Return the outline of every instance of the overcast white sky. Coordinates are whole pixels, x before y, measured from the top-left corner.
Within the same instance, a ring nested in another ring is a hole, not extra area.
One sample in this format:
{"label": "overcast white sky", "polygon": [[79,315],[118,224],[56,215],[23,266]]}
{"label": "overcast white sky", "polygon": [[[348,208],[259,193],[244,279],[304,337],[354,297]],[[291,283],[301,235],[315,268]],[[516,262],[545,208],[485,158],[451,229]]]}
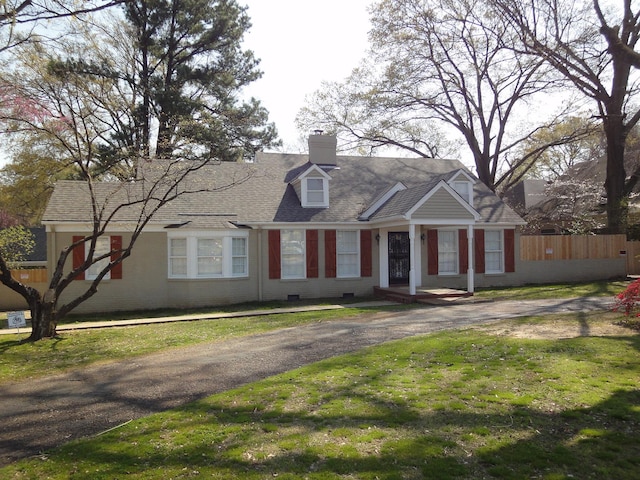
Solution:
{"label": "overcast white sky", "polygon": [[[245,39],[245,48],[253,50],[256,57],[261,60],[260,67],[264,76],[252,84],[246,93],[259,99],[270,113],[269,120],[275,123],[283,143],[282,151],[294,153],[306,150],[306,134],[300,136],[295,127],[295,116],[304,105],[305,96],[317,90],[323,80],[342,80],[358,65],[368,46],[367,36],[370,26],[367,7],[375,0],[239,0],[239,4],[248,6],[247,12],[253,24]],[[8,160],[0,150],[0,167]]]}
{"label": "overcast white sky", "polygon": [[239,3],[248,6],[247,12],[253,25],[246,38],[245,47],[252,50],[261,61],[260,68],[264,72],[263,77],[251,86],[248,93],[260,100],[270,113],[270,120],[275,123],[284,145],[283,151],[294,153],[299,151],[299,136],[294,123],[296,114],[304,105],[305,96],[318,89],[322,81],[342,80],[358,65],[368,46],[367,36],[370,26],[367,8],[374,0],[319,0],[314,2],[307,0],[240,0]]}

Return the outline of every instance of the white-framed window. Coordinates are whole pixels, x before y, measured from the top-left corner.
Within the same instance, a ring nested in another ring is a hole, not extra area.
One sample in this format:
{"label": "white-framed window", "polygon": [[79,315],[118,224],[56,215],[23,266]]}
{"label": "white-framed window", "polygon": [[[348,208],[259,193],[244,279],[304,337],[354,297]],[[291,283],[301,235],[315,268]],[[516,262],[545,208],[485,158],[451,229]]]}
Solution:
{"label": "white-framed window", "polygon": [[467,181],[454,181],[452,185],[453,189],[468,203],[471,204],[471,183]]}
{"label": "white-framed window", "polygon": [[441,275],[450,275],[458,273],[458,234],[457,230],[438,230],[438,273]]}
{"label": "white-framed window", "polygon": [[187,238],[169,238],[169,277],[175,278],[178,277],[187,277],[188,273]]}
{"label": "white-framed window", "polygon": [[303,188],[302,194],[303,198],[302,207],[328,207],[329,204],[328,199],[328,183],[327,179],[318,177],[310,177],[304,179],[302,184]]}
{"label": "white-framed window", "polygon": [[305,241],[306,237],[305,230],[281,230],[281,279],[302,279],[306,278],[306,248]]}
{"label": "white-framed window", "polygon": [[[101,236],[96,239],[95,248],[93,258],[98,258],[110,252],[111,250],[111,236]],[[110,257],[108,256],[92,264],[87,270],[85,276],[87,280],[95,280],[99,274],[110,262]],[[106,280],[110,279],[110,271],[102,278]],[[87,243],[87,255],[89,249]]]}
{"label": "white-framed window", "polygon": [[248,265],[247,238],[241,237],[234,237],[232,240],[232,276],[246,276],[248,273]]}
{"label": "white-framed window", "polygon": [[360,250],[359,231],[355,230],[338,230],[336,233],[336,257],[337,278],[348,278],[360,276]]}
{"label": "white-framed window", "polygon": [[504,251],[503,230],[485,230],[484,236],[485,246],[485,273],[504,273]]}
{"label": "white-framed window", "polygon": [[201,277],[222,276],[223,272],[223,238],[197,238],[197,276]]}
{"label": "white-framed window", "polygon": [[169,234],[168,243],[168,278],[217,278],[244,277],[248,276],[248,238],[246,234],[239,234],[235,232],[177,232]]}

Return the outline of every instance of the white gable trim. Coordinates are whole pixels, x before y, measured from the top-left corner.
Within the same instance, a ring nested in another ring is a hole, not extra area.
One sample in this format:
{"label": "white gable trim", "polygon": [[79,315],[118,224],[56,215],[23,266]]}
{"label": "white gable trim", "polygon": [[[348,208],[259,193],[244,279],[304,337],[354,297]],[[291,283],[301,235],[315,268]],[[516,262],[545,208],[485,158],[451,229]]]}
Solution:
{"label": "white gable trim", "polygon": [[306,170],[298,175],[291,183],[294,183],[300,181],[308,176],[313,172],[316,172],[320,174],[327,181],[331,179],[330,175],[329,175],[322,169],[317,165],[313,164]]}
{"label": "white gable trim", "polygon": [[[310,167],[294,179],[291,184],[298,194],[301,205],[304,208],[329,208],[329,182],[332,178],[326,172],[316,165],[311,165]],[[312,202],[309,199],[308,183],[311,179],[320,180],[322,184],[322,201],[320,202],[316,201]]]}
{"label": "white gable trim", "polygon": [[459,169],[455,174],[451,176],[450,180],[447,182],[450,184],[457,181],[464,181],[459,179],[461,175],[465,177],[466,177],[467,181],[471,182],[472,184],[476,184],[476,179],[472,176],[466,171],[462,169]]}
{"label": "white gable trim", "polygon": [[380,208],[391,199],[394,195],[400,191],[408,189],[402,182],[398,182],[379,197],[375,200],[373,204],[358,217],[363,220],[367,220]]}
{"label": "white gable trim", "polygon": [[427,193],[422,199],[415,203],[413,207],[406,212],[405,217],[408,221],[416,210],[429,200],[436,192],[442,189],[446,191],[465,209],[473,216],[475,221],[480,220],[480,214],[459,195],[448,183],[442,180],[438,184]]}

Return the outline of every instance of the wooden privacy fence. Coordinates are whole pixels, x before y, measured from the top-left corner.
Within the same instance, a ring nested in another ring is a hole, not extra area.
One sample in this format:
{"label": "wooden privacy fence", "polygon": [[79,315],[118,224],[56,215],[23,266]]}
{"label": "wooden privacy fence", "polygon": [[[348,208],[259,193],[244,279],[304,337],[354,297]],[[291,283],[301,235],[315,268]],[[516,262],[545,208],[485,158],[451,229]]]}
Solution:
{"label": "wooden privacy fence", "polygon": [[46,268],[34,268],[30,269],[20,269],[12,270],[11,273],[12,277],[22,283],[28,284],[39,283],[46,283],[48,280],[48,274]]}
{"label": "wooden privacy fence", "polygon": [[640,275],[640,241],[628,241],[627,244],[627,275]]}
{"label": "wooden privacy fence", "polygon": [[526,236],[522,235],[520,239],[520,258],[524,261],[567,260],[600,259],[614,259],[625,255],[629,257],[627,244],[626,235],[593,235],[589,236],[567,235],[552,235]]}

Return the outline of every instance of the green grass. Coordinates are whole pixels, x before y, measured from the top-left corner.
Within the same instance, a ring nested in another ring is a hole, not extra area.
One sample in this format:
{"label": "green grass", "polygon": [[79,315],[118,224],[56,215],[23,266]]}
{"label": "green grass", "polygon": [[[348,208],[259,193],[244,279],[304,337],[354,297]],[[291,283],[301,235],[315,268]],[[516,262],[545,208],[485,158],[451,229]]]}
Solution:
{"label": "green grass", "polygon": [[[416,337],[365,349],[357,353],[325,360],[169,411],[138,420],[97,437],[71,443],[35,459],[21,461],[0,470],[0,479],[167,479],[171,478],[258,479],[528,479],[636,479],[640,466],[640,336],[585,337],[557,340],[535,340],[493,335],[496,325]],[[515,325],[523,329],[612,321],[612,314],[588,314],[518,319]],[[505,327],[513,328],[514,321],[507,321]]]}
{"label": "green grass", "polygon": [[[425,308],[419,304],[388,307],[360,308],[356,306],[335,311],[327,311],[215,320],[160,324],[103,330],[79,331],[64,331],[57,338],[33,343],[21,343],[25,335],[0,335],[0,383],[20,380],[59,373],[72,368],[80,368],[94,363],[118,360],[171,348],[215,341],[313,322],[330,320],[374,311]],[[534,286],[511,288],[485,289],[478,292],[477,297],[483,299],[517,299],[546,298],[600,295],[614,295],[623,289],[628,282],[592,282],[592,283]],[[161,310],[141,312],[120,312],[108,315],[70,316],[67,323],[134,318],[231,312],[255,309],[267,310],[284,307],[333,304],[337,299],[326,299],[317,301],[252,303],[213,309]],[[364,299],[353,299],[346,302],[359,301]]]}
{"label": "green grass", "polygon": [[475,296],[479,298],[496,300],[501,299],[517,300],[522,299],[571,298],[577,297],[600,296],[614,296],[624,290],[631,281],[625,280],[620,280],[618,281],[605,281],[582,283],[527,285],[519,287],[505,287],[481,288],[476,290]]}
{"label": "green grass", "polygon": [[114,361],[173,348],[217,341],[300,325],[343,318],[377,310],[377,308],[347,308],[336,310],[316,311],[259,316],[169,323],[99,329],[63,331],[57,337],[36,342],[23,342],[25,335],[0,335],[0,383],[50,375],[100,362]]}

